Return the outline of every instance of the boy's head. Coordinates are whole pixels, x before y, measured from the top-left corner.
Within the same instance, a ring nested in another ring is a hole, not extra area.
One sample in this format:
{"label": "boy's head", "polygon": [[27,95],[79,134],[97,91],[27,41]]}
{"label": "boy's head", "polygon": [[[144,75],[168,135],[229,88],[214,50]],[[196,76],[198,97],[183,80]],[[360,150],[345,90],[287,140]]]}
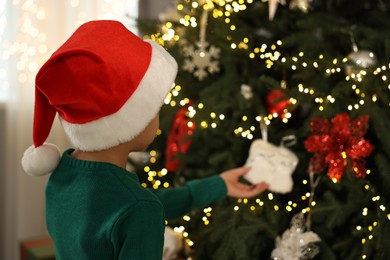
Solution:
{"label": "boy's head", "polygon": [[67,136],[76,148],[85,151],[98,151],[107,149],[131,140],[141,132],[157,114],[176,77],[177,65],[174,59],[161,46],[151,41],[144,41],[126,29],[121,23],[114,21],[101,20],[88,22],[80,26],[73,34],[50,58],[42,67],[36,77],[35,102],[33,137],[34,145],[27,149],[23,156],[22,163],[24,170],[31,175],[44,175],[53,171],[59,162],[60,155],[57,147],[53,145],[44,143],[50,132],[54,118],[57,113]]}

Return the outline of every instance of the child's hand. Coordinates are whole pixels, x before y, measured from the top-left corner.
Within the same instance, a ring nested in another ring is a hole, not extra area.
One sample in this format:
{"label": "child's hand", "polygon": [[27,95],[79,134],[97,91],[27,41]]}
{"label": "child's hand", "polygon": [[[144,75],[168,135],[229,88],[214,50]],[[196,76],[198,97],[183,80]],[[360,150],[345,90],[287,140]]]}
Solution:
{"label": "child's hand", "polygon": [[245,197],[248,198],[256,196],[264,191],[268,188],[268,184],[263,182],[255,185],[251,185],[245,184],[239,181],[239,178],[244,175],[248,172],[250,168],[246,167],[241,167],[239,168],[235,168],[224,172],[220,174],[221,178],[225,181],[227,188],[227,195],[231,197],[241,198]]}

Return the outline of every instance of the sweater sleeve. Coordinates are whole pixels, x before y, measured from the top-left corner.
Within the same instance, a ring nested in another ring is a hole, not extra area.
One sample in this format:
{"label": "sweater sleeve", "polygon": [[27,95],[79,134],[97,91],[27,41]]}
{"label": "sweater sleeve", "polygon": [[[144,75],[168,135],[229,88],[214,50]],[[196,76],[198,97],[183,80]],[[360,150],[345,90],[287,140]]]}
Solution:
{"label": "sweater sleeve", "polygon": [[186,185],[182,187],[162,189],[152,190],[160,199],[165,209],[165,215],[167,219],[174,219],[184,215],[194,208],[199,207],[204,207],[213,202],[219,201],[226,197],[227,193],[227,188],[225,183],[220,176],[214,176],[202,179],[190,181]]}
{"label": "sweater sleeve", "polygon": [[117,222],[113,231],[112,238],[113,244],[116,245],[115,251],[116,259],[121,260],[133,259],[148,260],[161,260],[162,258],[164,235],[164,217],[162,205],[156,202],[145,201],[139,203],[120,218]]}

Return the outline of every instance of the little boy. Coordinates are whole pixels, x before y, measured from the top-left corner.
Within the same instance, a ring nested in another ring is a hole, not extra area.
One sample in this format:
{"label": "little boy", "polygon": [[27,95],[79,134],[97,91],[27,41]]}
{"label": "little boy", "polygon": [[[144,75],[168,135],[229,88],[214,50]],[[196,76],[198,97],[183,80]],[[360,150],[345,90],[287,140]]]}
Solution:
{"label": "little boy", "polygon": [[[159,45],[151,41],[144,41],[129,31],[118,21],[89,21],[80,26],[68,40],[50,57],[37,74],[36,84],[33,139],[34,145],[27,149],[22,160],[23,170],[32,175],[38,176],[52,173],[46,188],[46,211],[48,231],[54,242],[57,259],[105,259],[133,259],[158,260],[162,259],[164,236],[164,220],[181,216],[195,207],[202,207],[212,202],[223,199],[227,195],[235,197],[253,197],[268,188],[264,183],[253,186],[242,184],[237,180],[247,172],[248,168],[236,168],[215,176],[189,182],[184,187],[156,190],[143,189],[136,175],[125,170],[129,153],[144,150],[153,140],[159,125],[158,112],[176,77],[177,65],[174,59]],[[56,145],[45,143],[57,112],[66,134],[75,147],[64,152],[62,158]]]}

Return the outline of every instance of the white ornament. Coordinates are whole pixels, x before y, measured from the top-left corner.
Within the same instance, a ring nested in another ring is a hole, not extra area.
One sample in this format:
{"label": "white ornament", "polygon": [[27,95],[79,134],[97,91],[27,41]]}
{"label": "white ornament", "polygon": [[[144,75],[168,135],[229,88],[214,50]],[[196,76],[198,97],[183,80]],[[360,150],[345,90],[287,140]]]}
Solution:
{"label": "white ornament", "polygon": [[197,48],[194,48],[194,46],[186,46],[183,48],[184,52],[184,56],[188,58],[184,60],[183,69],[192,73],[200,80],[203,80],[209,73],[211,74],[219,72],[219,64],[218,60],[220,52],[220,49],[212,45],[209,46],[209,42],[203,41],[205,42],[197,42],[196,44]]}
{"label": "white ornament", "polygon": [[291,191],[293,186],[292,174],[298,163],[298,157],[293,152],[282,146],[276,146],[262,139],[258,139],[252,142],[249,152],[249,155],[245,165],[251,167],[248,173],[243,177],[251,183],[256,184],[262,182],[266,182],[269,186],[268,190],[278,193],[287,193]]}
{"label": "white ornament", "polygon": [[370,51],[366,50],[359,50],[353,52],[348,55],[348,59],[354,63],[362,68],[368,68],[376,63],[376,58],[374,54]]}
{"label": "white ornament", "polygon": [[313,0],[292,0],[290,3],[290,9],[295,9],[297,8],[301,10],[302,12],[307,13],[309,9],[310,5],[309,3]]}
{"label": "white ornament", "polygon": [[269,20],[272,21],[274,17],[279,3],[283,5],[287,4],[286,3],[285,0],[262,0],[262,2],[268,2],[269,4]]}
{"label": "white ornament", "polygon": [[190,45],[184,47],[184,56],[188,58],[184,60],[183,69],[192,73],[196,77],[200,80],[203,80],[209,73],[211,74],[219,72],[219,62],[218,62],[220,51],[221,49],[209,44],[206,40],[206,31],[208,16],[208,9],[203,9],[202,15],[200,21],[200,32],[199,36],[200,40],[196,44],[196,49],[194,46]]}
{"label": "white ornament", "polygon": [[362,70],[367,69],[376,64],[377,62],[376,56],[370,51],[366,50],[358,50],[356,49],[348,55],[348,62],[346,66],[345,65],[346,73],[347,75],[356,74],[360,72]]}
{"label": "white ornament", "polygon": [[370,51],[366,50],[359,50],[354,38],[354,37],[351,31],[351,36],[352,47],[353,51],[348,55],[348,61],[345,67],[346,71],[346,73],[349,77],[352,74],[356,74],[360,73],[361,70],[367,69],[371,67],[377,63],[377,59],[374,53]]}
{"label": "white ornament", "polygon": [[276,260],[299,260],[312,259],[319,251],[319,247],[313,243],[321,240],[317,234],[311,231],[305,231],[305,225],[304,223],[305,219],[302,213],[298,213],[292,218],[291,223],[291,227],[284,232],[281,238],[277,237],[276,241],[276,245],[275,249],[271,252],[271,259]]}
{"label": "white ornament", "polygon": [[242,84],[241,87],[241,93],[246,100],[248,100],[252,98],[253,96],[253,94],[251,86],[244,84]]}
{"label": "white ornament", "polygon": [[176,232],[171,228],[167,226],[165,228],[164,238],[163,259],[164,260],[172,260],[176,259],[179,252],[183,247],[183,238],[181,234],[182,233]]}

